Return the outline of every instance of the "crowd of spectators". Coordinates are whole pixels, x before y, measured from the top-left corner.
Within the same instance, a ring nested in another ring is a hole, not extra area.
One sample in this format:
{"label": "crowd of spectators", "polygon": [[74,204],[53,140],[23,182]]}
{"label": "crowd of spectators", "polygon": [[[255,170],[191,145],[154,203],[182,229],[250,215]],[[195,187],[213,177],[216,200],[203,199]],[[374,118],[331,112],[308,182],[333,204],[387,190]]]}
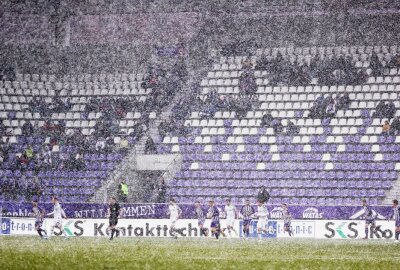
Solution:
{"label": "crowd of spectators", "polygon": [[322,119],[327,118],[334,118],[338,110],[347,110],[351,103],[348,93],[344,93],[335,97],[331,95],[319,95],[315,101],[309,112],[308,117],[314,119],[318,118]]}
{"label": "crowd of spectators", "polygon": [[232,111],[236,112],[236,117],[240,119],[246,116],[247,112],[254,109],[258,106],[258,98],[254,95],[248,94],[248,93],[240,95],[219,95],[216,90],[211,90],[206,96],[204,101],[199,98],[195,99],[195,107],[199,108],[201,118],[212,118],[217,111]]}
{"label": "crowd of spectators", "polygon": [[296,60],[292,62],[282,56],[280,52],[273,58],[270,58],[264,55],[259,58],[255,68],[262,71],[266,71],[270,85],[291,85],[295,86],[302,85],[308,85],[315,79],[318,84],[325,85],[340,85],[338,84],[353,85],[360,84],[366,82],[368,76],[365,70],[357,69],[353,63],[351,57],[337,56],[334,54],[330,57],[325,57],[323,58],[316,54],[310,61],[299,62]]}
{"label": "crowd of spectators", "polygon": [[267,112],[262,116],[260,126],[265,127],[272,127],[275,135],[284,135],[293,136],[298,134],[299,132],[299,127],[295,125],[292,121],[288,120],[287,123],[286,127],[282,124],[282,120],[279,118],[274,118],[271,114],[270,112]]}
{"label": "crowd of spectators", "polygon": [[389,120],[393,118],[396,112],[396,108],[394,103],[393,102],[393,101],[386,102],[384,101],[380,101],[377,105],[375,111],[373,115],[374,118],[378,118],[382,119],[385,118],[389,119]]}
{"label": "crowd of spectators", "polygon": [[56,94],[56,96],[52,98],[50,98],[52,102],[46,102],[46,101],[45,97],[41,96],[37,96],[32,98],[28,105],[29,105],[28,110],[33,113],[37,112],[38,114],[39,112],[41,117],[50,117],[52,113],[64,113],[70,111],[72,108],[72,104],[69,98],[68,98],[64,101],[60,98],[58,94]]}
{"label": "crowd of spectators", "polygon": [[390,120],[385,120],[383,125],[382,126],[382,134],[385,135],[395,135],[400,134],[400,118],[398,115],[397,117],[393,119],[391,124],[390,125]]}
{"label": "crowd of spectators", "polygon": [[18,177],[7,177],[3,178],[2,184],[0,186],[0,193],[4,196],[5,200],[11,200],[16,201],[20,199],[27,201],[31,201],[40,197],[43,193],[45,188],[43,184],[37,176],[29,177],[22,174]]}

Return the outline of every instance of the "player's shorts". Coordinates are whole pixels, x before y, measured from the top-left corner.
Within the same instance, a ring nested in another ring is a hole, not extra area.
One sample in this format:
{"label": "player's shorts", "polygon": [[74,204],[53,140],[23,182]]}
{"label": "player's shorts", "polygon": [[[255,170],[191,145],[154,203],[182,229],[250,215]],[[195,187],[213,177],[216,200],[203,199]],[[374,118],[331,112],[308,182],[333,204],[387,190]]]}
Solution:
{"label": "player's shorts", "polygon": [[220,222],[218,221],[212,221],[210,227],[213,228],[219,229],[220,227]]}
{"label": "player's shorts", "polygon": [[258,220],[257,225],[257,229],[261,230],[265,230],[267,226],[267,220]]}
{"label": "player's shorts", "polygon": [[251,220],[243,220],[243,226],[245,227],[246,226],[250,226],[251,224]]}
{"label": "player's shorts", "polygon": [[35,221],[35,228],[41,228],[43,224],[43,221]]}
{"label": "player's shorts", "polygon": [[375,223],[375,220],[371,219],[372,220],[367,219],[366,221],[365,219],[365,224],[368,225],[375,225],[376,221]]}
{"label": "player's shorts", "polygon": [[118,223],[118,218],[110,218],[109,221],[109,226],[116,226]]}
{"label": "player's shorts", "polygon": [[396,220],[395,223],[395,227],[400,227],[400,220]]}
{"label": "player's shorts", "polygon": [[229,227],[234,227],[235,219],[226,219],[226,226]]}
{"label": "player's shorts", "polygon": [[205,222],[205,220],[198,220],[198,226],[203,226]]}
{"label": "player's shorts", "polygon": [[62,223],[62,219],[54,219],[53,221],[53,225],[51,226],[56,227],[62,228],[63,224]]}
{"label": "player's shorts", "polygon": [[170,225],[171,227],[175,226],[178,219],[176,218],[170,218]]}
{"label": "player's shorts", "polygon": [[291,224],[291,222],[284,222],[284,227],[286,228],[290,228]]}

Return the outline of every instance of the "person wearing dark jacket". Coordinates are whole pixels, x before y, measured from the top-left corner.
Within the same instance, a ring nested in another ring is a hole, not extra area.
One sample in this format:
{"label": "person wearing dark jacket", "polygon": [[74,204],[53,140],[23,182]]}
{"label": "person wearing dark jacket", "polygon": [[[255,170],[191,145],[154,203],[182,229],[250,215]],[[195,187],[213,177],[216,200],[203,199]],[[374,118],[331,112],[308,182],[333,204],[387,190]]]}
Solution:
{"label": "person wearing dark jacket", "polygon": [[270,194],[269,193],[263,185],[258,193],[257,197],[257,201],[261,203],[267,203],[270,198]]}

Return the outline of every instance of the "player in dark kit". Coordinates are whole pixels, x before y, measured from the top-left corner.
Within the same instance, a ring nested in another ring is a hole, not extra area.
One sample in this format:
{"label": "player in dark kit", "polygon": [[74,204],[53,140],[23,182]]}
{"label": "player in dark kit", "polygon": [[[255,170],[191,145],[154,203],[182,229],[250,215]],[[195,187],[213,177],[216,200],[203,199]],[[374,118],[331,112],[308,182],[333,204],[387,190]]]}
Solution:
{"label": "player in dark kit", "polygon": [[219,234],[220,236],[221,230],[219,216],[219,211],[217,207],[215,205],[213,200],[210,200],[209,203],[209,208],[207,216],[209,218],[211,218],[211,223],[210,228],[211,226],[211,233],[217,238],[215,239],[219,239]]}
{"label": "player in dark kit", "polygon": [[283,205],[282,203],[282,218],[284,222],[284,232],[288,232],[289,236],[293,236],[293,233],[291,229],[291,224],[292,216],[288,209],[288,205],[284,203]]}
{"label": "player in dark kit", "polygon": [[203,210],[199,201],[196,201],[195,204],[195,213],[197,217],[198,221],[198,225],[200,229],[200,236],[204,236],[203,235],[207,237],[208,236],[208,232],[207,228],[204,227],[205,220],[205,216]]}
{"label": "player in dark kit", "polygon": [[42,228],[42,227],[45,214],[45,210],[38,207],[38,203],[37,201],[33,201],[33,207],[32,209],[33,215],[35,218],[35,229],[41,238],[45,238],[47,236],[47,232],[43,229]]}
{"label": "player in dark kit", "polygon": [[116,197],[112,197],[109,202],[109,207],[108,211],[109,219],[109,227],[107,228],[107,232],[111,231],[110,241],[111,240],[112,240],[114,236],[114,232],[117,238],[119,235],[119,230],[115,228],[118,223],[118,217],[120,216],[121,208],[119,204],[117,202],[115,198]]}
{"label": "player in dark kit", "polygon": [[362,239],[368,239],[369,230],[369,226],[372,232],[373,231],[376,229],[376,224],[375,220],[376,218],[376,214],[375,214],[367,203],[366,199],[362,199],[362,205],[364,210],[365,226],[365,237]]}
{"label": "player in dark kit", "polygon": [[393,200],[392,211],[393,211],[391,215],[388,219],[394,219],[395,221],[395,240],[398,241],[399,241],[400,231],[400,209],[398,205],[398,200]]}
{"label": "player in dark kit", "polygon": [[253,215],[255,214],[254,208],[250,205],[250,200],[247,199],[245,202],[245,205],[241,208],[240,213],[242,215],[243,219],[243,233],[246,238],[248,238],[250,233],[250,227]]}

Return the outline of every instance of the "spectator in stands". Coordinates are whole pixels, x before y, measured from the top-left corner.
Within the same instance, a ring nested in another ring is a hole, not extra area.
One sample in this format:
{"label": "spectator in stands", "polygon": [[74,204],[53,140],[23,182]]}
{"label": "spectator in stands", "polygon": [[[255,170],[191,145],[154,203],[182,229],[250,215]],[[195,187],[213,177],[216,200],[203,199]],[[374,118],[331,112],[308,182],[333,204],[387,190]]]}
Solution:
{"label": "spectator in stands", "polygon": [[254,72],[250,69],[242,72],[239,79],[239,86],[240,94],[243,95],[252,95],[256,93],[257,92],[257,88],[256,79],[254,75]]}
{"label": "spectator in stands", "polygon": [[22,127],[21,130],[22,128],[22,135],[25,136],[32,136],[34,132],[34,130],[33,125],[29,122],[31,121],[25,121],[25,122]]}
{"label": "spectator in stands", "polygon": [[24,153],[18,156],[17,157],[17,161],[16,165],[17,169],[21,170],[19,171],[24,171],[27,167],[29,163],[29,159],[27,158],[26,153]]}
{"label": "spectator in stands", "polygon": [[284,128],[284,127],[280,119],[276,119],[272,121],[272,127],[274,131],[274,134],[277,135],[281,134],[283,132]]}
{"label": "spectator in stands", "polygon": [[266,112],[261,119],[261,126],[264,127],[270,127],[272,125],[272,121],[274,121],[274,116],[273,118],[270,112]]}
{"label": "spectator in stands", "polygon": [[386,107],[387,107],[385,102],[384,101],[380,101],[377,105],[375,111],[373,115],[374,118],[382,118],[386,117],[384,116],[386,111],[387,111]]}
{"label": "spectator in stands", "polygon": [[47,167],[51,167],[52,163],[52,156],[50,148],[47,144],[42,150],[41,155],[41,161],[43,166]]}
{"label": "spectator in stands", "polygon": [[167,187],[165,181],[163,177],[162,176],[159,180],[158,185],[158,190],[157,203],[165,203],[166,199],[166,191]]}
{"label": "spectator in stands", "polygon": [[289,120],[286,128],[286,134],[289,136],[293,136],[298,134],[299,133],[299,129],[293,122]]}
{"label": "spectator in stands", "polygon": [[3,156],[4,161],[5,160],[8,160],[9,154],[11,147],[10,143],[9,142],[9,138],[7,137],[5,141],[1,146],[0,148],[2,152]]}
{"label": "spectator in stands", "polygon": [[27,159],[30,160],[33,158],[34,154],[33,149],[31,145],[29,145],[28,148],[26,148],[24,153]]}
{"label": "spectator in stands", "polygon": [[104,150],[106,147],[106,142],[104,138],[103,137],[99,137],[97,140],[95,147],[96,151],[100,152],[104,151]]}
{"label": "spectator in stands", "polygon": [[4,155],[4,154],[1,148],[0,150],[0,168],[2,164],[5,160]]}
{"label": "spectator in stands", "polygon": [[391,126],[390,127],[389,121],[385,121],[382,127],[382,134],[387,135],[389,135],[390,130]]}
{"label": "spectator in stands", "polygon": [[390,128],[392,131],[394,135],[395,132],[399,132],[400,130],[400,116],[397,116],[393,121]]}
{"label": "spectator in stands", "polygon": [[270,195],[266,188],[263,186],[262,186],[259,191],[257,195],[257,201],[263,203],[267,203],[270,198]]}
{"label": "spectator in stands", "polygon": [[400,66],[400,54],[395,54],[397,55],[393,56],[387,65],[387,68],[399,68]]}
{"label": "spectator in stands", "polygon": [[324,99],[323,95],[319,95],[321,96],[318,96],[310,110],[308,117],[311,118],[323,118],[325,113],[326,108],[324,107],[325,105],[324,101],[327,99]]}
{"label": "spectator in stands", "polygon": [[81,151],[79,151],[72,159],[70,165],[71,165],[71,169],[75,171],[80,171],[85,169],[85,165],[83,152]]}
{"label": "spectator in stands", "polygon": [[325,117],[328,118],[333,118],[335,116],[336,110],[335,101],[332,99],[330,103],[328,105],[326,109]]}
{"label": "spectator in stands", "polygon": [[118,188],[118,190],[117,194],[120,202],[122,202],[126,203],[127,202],[127,198],[129,193],[128,185],[126,184],[124,180],[122,180]]}
{"label": "spectator in stands", "polygon": [[69,163],[70,155],[66,152],[60,152],[59,157],[59,164],[57,164],[59,169],[69,168],[67,167],[69,167]]}
{"label": "spectator in stands", "polygon": [[150,137],[152,136],[148,136],[148,138],[145,145],[145,154],[152,154],[156,153],[156,146],[152,138]]}
{"label": "spectator in stands", "polygon": [[383,66],[379,59],[377,54],[373,50],[370,60],[370,67],[372,70],[372,71],[371,75],[375,77],[381,76],[383,73]]}
{"label": "spectator in stands", "polygon": [[6,127],[4,125],[2,120],[0,120],[0,137],[4,136],[6,132]]}
{"label": "spectator in stands", "polygon": [[347,110],[349,107],[351,102],[349,96],[349,95],[347,92],[343,94],[339,96],[338,97],[336,103],[336,109],[339,110]]}
{"label": "spectator in stands", "polygon": [[140,122],[136,123],[133,127],[133,133],[132,131],[129,135],[134,137],[135,139],[135,141],[139,141],[141,137],[142,137],[144,133],[144,129],[142,124],[143,123]]}
{"label": "spectator in stands", "polygon": [[15,68],[11,66],[8,66],[4,69],[3,74],[4,76],[7,81],[15,81],[16,79],[16,75]]}
{"label": "spectator in stands", "polygon": [[386,106],[385,110],[384,117],[388,118],[389,120],[393,118],[396,112],[396,108],[393,102],[394,101],[389,101],[387,105]]}
{"label": "spectator in stands", "polygon": [[127,136],[122,136],[118,146],[120,150],[122,153],[126,153],[128,151],[129,147],[129,142],[127,138],[125,137]]}

